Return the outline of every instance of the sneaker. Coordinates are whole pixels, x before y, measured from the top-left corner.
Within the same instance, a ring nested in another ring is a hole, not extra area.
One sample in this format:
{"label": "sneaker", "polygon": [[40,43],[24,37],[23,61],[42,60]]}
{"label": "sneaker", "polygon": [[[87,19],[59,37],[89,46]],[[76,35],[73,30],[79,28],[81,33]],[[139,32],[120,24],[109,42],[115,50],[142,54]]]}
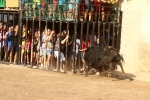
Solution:
{"label": "sneaker", "polygon": [[38,67],[34,65],[32,68],[35,69]]}
{"label": "sneaker", "polygon": [[49,70],[49,67],[47,65],[45,69],[48,70]]}
{"label": "sneaker", "polygon": [[43,64],[41,64],[41,67],[43,67]]}
{"label": "sneaker", "polygon": [[63,73],[65,71],[61,69],[59,69],[61,70],[59,71]]}
{"label": "sneaker", "polygon": [[57,70],[58,69],[54,69],[52,70],[56,72]]}
{"label": "sneaker", "polygon": [[19,65],[24,66],[24,64],[22,63]]}

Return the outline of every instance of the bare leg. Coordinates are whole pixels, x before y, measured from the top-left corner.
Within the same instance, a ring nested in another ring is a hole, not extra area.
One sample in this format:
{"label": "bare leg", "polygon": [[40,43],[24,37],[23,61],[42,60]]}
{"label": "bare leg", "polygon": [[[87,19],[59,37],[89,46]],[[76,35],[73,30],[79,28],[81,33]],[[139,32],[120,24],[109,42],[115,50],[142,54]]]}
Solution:
{"label": "bare leg", "polygon": [[15,52],[14,60],[14,64],[16,64],[17,56],[17,52]]}
{"label": "bare leg", "polygon": [[107,10],[106,21],[108,21],[110,13],[110,11],[108,11]]}
{"label": "bare leg", "polygon": [[23,63],[24,53],[24,49],[22,49],[21,58],[21,63]]}
{"label": "bare leg", "polygon": [[102,21],[105,21],[105,12],[103,10],[102,15]]}
{"label": "bare leg", "polygon": [[12,63],[12,52],[11,50],[9,55],[10,63]]}
{"label": "bare leg", "polygon": [[69,9],[67,15],[67,16],[70,20],[72,17],[72,9]]}
{"label": "bare leg", "polygon": [[53,14],[53,18],[55,18],[55,14],[56,8],[56,4],[54,4],[53,7],[53,12],[52,12]]}
{"label": "bare leg", "polygon": [[91,21],[93,16],[92,13],[92,11],[90,11],[89,16],[89,21]]}
{"label": "bare leg", "polygon": [[46,69],[49,69],[49,66],[50,58],[52,56],[48,55],[46,63]]}
{"label": "bare leg", "polygon": [[86,10],[84,15],[84,19],[87,20],[88,10]]}

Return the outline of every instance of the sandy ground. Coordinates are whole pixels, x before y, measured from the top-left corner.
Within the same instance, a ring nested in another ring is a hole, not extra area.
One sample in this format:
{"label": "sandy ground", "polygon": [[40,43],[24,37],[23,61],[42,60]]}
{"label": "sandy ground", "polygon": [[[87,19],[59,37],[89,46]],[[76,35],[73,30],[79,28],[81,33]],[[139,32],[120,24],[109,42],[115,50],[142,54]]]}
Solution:
{"label": "sandy ground", "polygon": [[48,71],[37,69],[33,69],[25,67],[10,65],[8,65],[0,64],[0,100],[150,100],[150,82],[139,81],[135,80],[131,81],[128,79],[123,80],[119,80],[115,78],[101,77],[97,75],[88,75],[90,76],[86,77],[83,75],[75,75],[60,73],[58,72]]}

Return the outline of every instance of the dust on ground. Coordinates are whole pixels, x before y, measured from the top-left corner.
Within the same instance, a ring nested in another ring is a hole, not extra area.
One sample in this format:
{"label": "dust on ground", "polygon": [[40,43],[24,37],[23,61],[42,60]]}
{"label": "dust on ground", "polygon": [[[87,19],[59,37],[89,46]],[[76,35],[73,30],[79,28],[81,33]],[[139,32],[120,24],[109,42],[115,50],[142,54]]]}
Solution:
{"label": "dust on ground", "polygon": [[98,75],[89,75],[87,78],[83,75],[79,75],[73,74],[75,75],[60,73],[58,72],[48,71],[37,69],[33,69],[25,67],[20,66],[8,65],[0,64],[0,100],[149,100],[150,98],[150,82],[139,81],[135,80],[131,81],[128,79],[123,80],[119,80],[115,78],[101,77]]}

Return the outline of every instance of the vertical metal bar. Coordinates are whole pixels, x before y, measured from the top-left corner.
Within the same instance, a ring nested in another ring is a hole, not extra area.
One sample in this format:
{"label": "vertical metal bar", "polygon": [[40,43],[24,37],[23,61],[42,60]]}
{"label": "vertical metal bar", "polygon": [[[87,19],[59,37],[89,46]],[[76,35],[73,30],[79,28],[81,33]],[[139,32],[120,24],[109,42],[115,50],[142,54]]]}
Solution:
{"label": "vertical metal bar", "polygon": [[[51,58],[50,62],[51,61],[50,65],[51,64],[50,66],[52,70],[53,68],[53,63],[54,51],[54,37],[52,35],[52,46],[53,44],[52,49]],[[55,21],[53,19],[52,24],[52,29],[54,32],[55,28],[54,30],[55,26]]]}
{"label": "vertical metal bar", "polygon": [[94,40],[95,28],[95,22],[93,22],[92,33],[92,41],[89,42],[91,42],[91,46],[94,46],[95,42],[94,44],[95,41]]}
{"label": "vertical metal bar", "polygon": [[60,46],[61,40],[60,42],[62,31],[61,33],[62,29],[62,21],[60,21],[59,32],[60,33],[59,40],[59,48],[58,52],[57,65],[57,70],[59,73],[60,69]]}
{"label": "vertical metal bar", "polygon": [[[2,39],[3,40],[6,33],[6,25],[5,27],[5,31],[4,28],[4,11],[2,14],[2,25],[3,23],[2,28]],[[4,56],[4,61],[8,60],[7,59],[6,55],[7,57],[7,49],[6,51],[4,46],[4,51],[5,55]],[[6,45],[4,41],[4,44],[7,48],[7,43]],[[3,45],[3,41],[2,41],[2,45]],[[5,40],[6,42],[6,39]]]}
{"label": "vertical metal bar", "polygon": [[[13,13],[13,28],[12,35],[13,33],[12,41],[12,56],[13,55],[14,49],[13,51],[14,45],[14,35],[15,31],[14,33],[15,24],[14,26],[15,22],[14,19],[15,21],[15,13]],[[12,61],[13,61],[13,56],[10,57],[12,58],[10,58],[11,60]],[[11,62],[11,63],[12,63],[13,62]]]}
{"label": "vertical metal bar", "polygon": [[[74,48],[73,46],[75,52],[76,50],[76,42],[77,30],[77,20],[75,20],[74,27],[74,39],[73,44]],[[73,56],[73,73],[75,71],[77,66],[75,62],[75,53]],[[78,69],[79,67],[81,65],[78,65]]]}
{"label": "vertical metal bar", "polygon": [[117,29],[116,36],[117,34],[116,39],[117,37],[116,44],[116,49],[119,50],[119,45],[120,45],[119,41],[120,37],[119,38],[120,34],[120,24],[118,22]]}
{"label": "vertical metal bar", "polygon": [[18,64],[20,64],[21,60],[21,43],[22,33],[21,35],[22,31],[22,12],[23,14],[22,5],[22,1],[20,1],[20,5],[19,14],[19,29],[18,40],[19,46],[19,50],[18,54],[19,52],[18,57]]}
{"label": "vertical metal bar", "polygon": [[52,30],[55,30],[55,21],[53,19],[52,24]]}
{"label": "vertical metal bar", "polygon": [[119,0],[118,7],[117,19],[117,23],[120,23],[120,17],[121,7],[121,3]]}
{"label": "vertical metal bar", "polygon": [[119,51],[120,47],[120,35],[121,37],[120,30],[120,14],[121,10],[120,12],[121,8],[120,2],[121,4],[120,0],[118,6],[119,6],[118,9],[118,15],[117,24],[118,22],[117,29],[117,40],[116,47]]}
{"label": "vertical metal bar", "polygon": [[31,67],[33,67],[33,48],[34,36],[34,19],[33,17],[32,24],[32,37],[31,50]]}
{"label": "vertical metal bar", "polygon": [[[74,50],[76,50],[76,41],[77,29],[78,17],[76,16],[78,16],[77,3],[76,1],[75,6],[76,6],[75,9],[75,13],[74,11],[75,15],[74,13],[75,17],[75,19],[74,23],[75,21],[74,26],[74,43],[73,47],[74,45]],[[75,57],[75,53],[73,56],[73,73],[76,68]],[[80,65],[79,64],[79,66],[80,66]]]}
{"label": "vertical metal bar", "polygon": [[99,40],[97,44],[97,46],[99,46],[100,40],[100,39],[101,31],[100,33],[101,27],[100,28],[101,23],[99,21],[98,23],[98,40]]}
{"label": "vertical metal bar", "polygon": [[2,53],[3,41],[3,28],[4,24],[3,17],[3,13],[2,11],[1,18],[2,26],[1,33],[2,31],[1,35],[2,39],[1,37],[1,42],[0,55],[0,62],[2,59]]}
{"label": "vertical metal bar", "polygon": [[119,36],[118,43],[119,43],[118,48],[120,51],[121,41],[121,25],[119,23],[119,28],[118,26],[119,30],[118,32]]}
{"label": "vertical metal bar", "polygon": [[9,28],[9,13],[7,13],[7,31]]}
{"label": "vertical metal bar", "polygon": [[108,45],[106,46],[109,46],[111,36],[110,38],[110,23],[108,23],[108,39],[107,37],[108,41]]}
{"label": "vertical metal bar", "polygon": [[87,22],[87,27],[86,40],[86,49],[88,47],[88,43],[89,35],[89,28],[90,22]]}
{"label": "vertical metal bar", "polygon": [[[67,40],[66,44],[66,48],[65,51],[66,49],[65,54],[65,60],[66,58],[65,63],[65,69],[68,68],[68,61],[67,63],[68,59],[68,55],[67,57],[68,53],[68,40]],[[67,35],[69,35],[69,20],[67,23]]]}
{"label": "vertical metal bar", "polygon": [[[1,38],[0,45],[1,43],[0,52],[0,63],[2,59],[2,43],[3,39],[2,30],[1,28]],[[0,14],[1,16],[1,22],[2,20],[2,14]],[[3,24],[3,23],[2,22],[2,24]]]}
{"label": "vertical metal bar", "polygon": [[28,28],[28,18],[26,18],[26,26],[25,39],[25,46],[24,50],[25,48],[24,55],[24,66],[26,66],[27,62],[27,47],[26,43],[27,45],[27,40]]}
{"label": "vertical metal bar", "polygon": [[101,16],[101,3],[99,6],[98,18],[98,22],[102,21],[100,20]]}
{"label": "vertical metal bar", "polygon": [[37,65],[38,68],[39,66],[40,53],[41,41],[42,40],[41,37],[41,19],[39,19],[39,34],[38,39],[39,37],[39,42],[40,46],[38,48],[39,51],[38,52]]}
{"label": "vertical metal bar", "polygon": [[[81,22],[81,28],[80,41],[80,51],[82,48],[82,44],[83,38],[83,34],[84,22]],[[81,51],[79,54],[79,72],[80,74],[81,65],[80,67],[81,55]]]}
{"label": "vertical metal bar", "polygon": [[[107,23],[103,23],[103,41],[105,41],[105,24]],[[106,45],[107,45],[107,44],[106,43]]]}
{"label": "vertical metal bar", "polygon": [[112,45],[114,48],[114,40],[115,28],[116,23],[114,21],[113,24],[113,28],[112,41]]}
{"label": "vertical metal bar", "polygon": [[[47,38],[47,31],[48,33],[47,29],[48,21],[46,18],[45,27],[45,32]],[[47,70],[49,69],[46,67],[50,67],[46,65],[46,55],[45,53],[44,56],[44,64]],[[44,44],[47,45],[47,42]],[[45,52],[46,54],[46,49],[45,48]],[[47,46],[46,47],[47,49]]]}

